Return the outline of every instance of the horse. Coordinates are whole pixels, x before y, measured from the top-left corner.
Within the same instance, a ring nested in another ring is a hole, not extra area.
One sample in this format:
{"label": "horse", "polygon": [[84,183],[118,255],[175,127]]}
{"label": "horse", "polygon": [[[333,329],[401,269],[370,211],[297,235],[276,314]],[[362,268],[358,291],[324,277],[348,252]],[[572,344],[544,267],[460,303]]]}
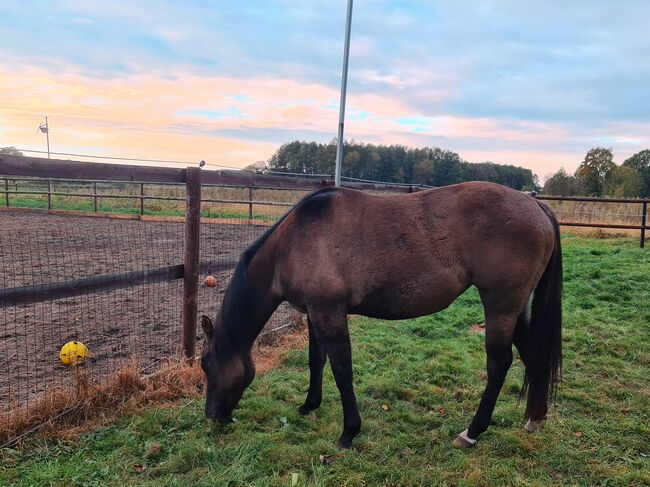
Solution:
{"label": "horse", "polygon": [[343,408],[343,431],[336,444],[340,448],[348,448],[362,427],[353,385],[352,355],[347,315],[351,314],[391,320],[414,318],[443,310],[472,285],[478,289],[485,315],[485,349],[487,357],[487,383],[476,412],[468,427],[452,441],[456,448],[475,446],[478,436],[487,429],[502,385],[513,358],[513,342],[526,368],[520,397],[527,396],[525,430],[535,433],[546,418],[549,400],[553,399],[561,373],[562,265],[559,224],[549,207],[529,195],[491,182],[470,182],[400,195],[373,195],[352,189],[327,187],[306,196],[241,255],[214,321],[204,315],[200,321],[207,338],[200,358],[207,380],[205,416],[226,423],[256,373],[251,354],[253,343],[276,308],[285,300],[308,317],[310,383],[304,404],[299,407],[300,414],[307,414],[321,405],[323,370],[328,357]]}

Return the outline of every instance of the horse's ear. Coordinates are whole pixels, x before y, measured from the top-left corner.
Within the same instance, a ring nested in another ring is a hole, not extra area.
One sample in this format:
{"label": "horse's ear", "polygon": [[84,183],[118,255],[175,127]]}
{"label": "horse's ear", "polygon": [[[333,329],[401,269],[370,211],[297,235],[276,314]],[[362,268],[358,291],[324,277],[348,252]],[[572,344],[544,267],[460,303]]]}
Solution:
{"label": "horse's ear", "polygon": [[207,316],[203,315],[201,318],[201,325],[208,339],[211,339],[213,334],[213,325],[211,319]]}

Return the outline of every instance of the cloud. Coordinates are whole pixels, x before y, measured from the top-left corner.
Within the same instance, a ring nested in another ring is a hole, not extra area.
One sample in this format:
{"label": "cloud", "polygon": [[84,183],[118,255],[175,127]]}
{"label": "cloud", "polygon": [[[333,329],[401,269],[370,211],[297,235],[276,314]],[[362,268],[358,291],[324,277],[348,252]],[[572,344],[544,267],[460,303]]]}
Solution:
{"label": "cloud", "polygon": [[[89,149],[143,155],[157,151],[194,154],[200,152],[192,143],[204,148],[204,158],[230,158],[238,165],[269,157],[277,144],[296,137],[329,141],[336,132],[345,10],[344,2],[271,0],[267,2],[144,1],[139,2],[75,0],[57,2],[6,0],[0,10],[0,143],[35,146],[41,142],[30,126],[45,113],[51,114],[66,147],[74,147],[78,139]],[[650,49],[650,34],[646,27],[650,3],[634,0],[620,4],[598,1],[550,2],[468,2],[409,0],[358,0],[355,4],[348,98],[347,136],[363,141],[443,146],[475,160],[489,159],[539,167],[541,172],[574,167],[592,145],[612,145],[618,158],[649,146],[650,64],[643,62]]]}

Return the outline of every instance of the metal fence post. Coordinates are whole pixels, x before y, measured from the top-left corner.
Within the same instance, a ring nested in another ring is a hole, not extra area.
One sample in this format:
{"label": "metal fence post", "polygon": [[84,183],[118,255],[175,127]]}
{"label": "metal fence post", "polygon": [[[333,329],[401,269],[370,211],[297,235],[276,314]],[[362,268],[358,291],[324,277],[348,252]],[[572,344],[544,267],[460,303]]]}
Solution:
{"label": "metal fence post", "polygon": [[144,215],[144,183],[140,183],[140,215]]}
{"label": "metal fence post", "polygon": [[197,167],[187,167],[186,172],[186,209],[184,233],[184,269],[183,292],[182,337],[183,348],[185,355],[191,363],[195,354],[196,331],[198,300],[199,256],[200,232],[201,188],[201,170]]}
{"label": "metal fence post", "polygon": [[93,182],[93,210],[96,214],[97,212],[97,183],[95,182]]}
{"label": "metal fence post", "polygon": [[252,220],[253,218],[253,190],[252,186],[249,186],[248,189],[249,209],[249,219]]}
{"label": "metal fence post", "polygon": [[640,247],[643,248],[645,243],[645,230],[647,218],[647,208],[648,202],[644,201],[642,205],[642,219],[641,226]]}
{"label": "metal fence post", "polygon": [[9,185],[8,180],[9,179],[5,178],[5,203],[6,207],[8,207],[10,206],[9,197]]}
{"label": "metal fence post", "polygon": [[47,198],[48,210],[51,210],[52,208],[52,181],[50,180],[48,180],[48,189]]}

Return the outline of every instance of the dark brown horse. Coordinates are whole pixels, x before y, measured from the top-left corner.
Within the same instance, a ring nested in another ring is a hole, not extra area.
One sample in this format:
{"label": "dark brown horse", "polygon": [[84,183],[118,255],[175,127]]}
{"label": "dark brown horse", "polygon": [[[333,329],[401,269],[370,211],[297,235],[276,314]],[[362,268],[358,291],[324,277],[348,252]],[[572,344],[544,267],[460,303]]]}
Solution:
{"label": "dark brown horse", "polygon": [[[205,316],[201,322],[208,337],[200,360],[207,377],[206,416],[226,422],[255,374],[250,352],[254,341],[279,303],[286,301],[308,315],[310,383],[305,403],[298,410],[305,415],[321,404],[323,368],[328,356],[342,401],[344,429],[337,446],[347,449],[362,427],[353,386],[351,347],[347,314],[356,314],[385,319],[402,319],[431,314],[444,309],[473,284],[479,291],[485,314],[485,346],[487,354],[487,384],[473,421],[454,441],[456,447],[470,447],[488,426],[499,393],[512,360],[512,343],[516,346],[526,367],[524,385],[527,389],[526,430],[536,431],[546,417],[548,397],[554,393],[561,366],[561,313],[562,265],[558,223],[550,209],[530,196],[492,183],[474,182],[397,196],[374,196],[355,190],[327,188],[305,197],[241,256],[214,324]],[[533,294],[530,314],[527,306]]]}

